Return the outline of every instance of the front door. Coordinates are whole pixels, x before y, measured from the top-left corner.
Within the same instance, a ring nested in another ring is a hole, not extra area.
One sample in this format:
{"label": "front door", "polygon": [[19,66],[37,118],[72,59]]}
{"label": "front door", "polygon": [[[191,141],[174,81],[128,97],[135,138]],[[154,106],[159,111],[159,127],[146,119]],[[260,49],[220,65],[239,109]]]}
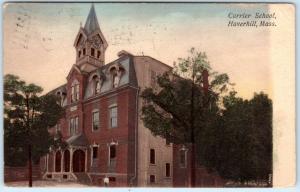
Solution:
{"label": "front door", "polygon": [[73,154],[73,172],[84,172],[85,170],[85,152],[81,150],[76,150]]}

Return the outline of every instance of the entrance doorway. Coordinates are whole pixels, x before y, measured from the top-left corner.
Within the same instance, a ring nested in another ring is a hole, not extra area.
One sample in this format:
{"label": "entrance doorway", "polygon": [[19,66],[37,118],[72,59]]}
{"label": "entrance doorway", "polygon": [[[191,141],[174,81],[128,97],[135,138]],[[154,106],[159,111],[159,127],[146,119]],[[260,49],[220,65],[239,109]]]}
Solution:
{"label": "entrance doorway", "polygon": [[85,152],[81,150],[76,150],[73,154],[73,172],[84,172],[85,170]]}

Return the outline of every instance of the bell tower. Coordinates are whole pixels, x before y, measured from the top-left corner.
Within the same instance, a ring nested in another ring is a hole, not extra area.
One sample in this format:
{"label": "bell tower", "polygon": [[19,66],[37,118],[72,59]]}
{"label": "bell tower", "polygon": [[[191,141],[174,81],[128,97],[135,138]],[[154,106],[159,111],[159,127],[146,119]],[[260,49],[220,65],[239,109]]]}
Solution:
{"label": "bell tower", "polygon": [[105,51],[108,45],[100,29],[95,10],[93,3],[92,5],[87,18],[84,27],[80,26],[80,28],[75,40],[74,45],[76,52],[76,64],[82,71],[89,72],[104,65],[105,63]]}

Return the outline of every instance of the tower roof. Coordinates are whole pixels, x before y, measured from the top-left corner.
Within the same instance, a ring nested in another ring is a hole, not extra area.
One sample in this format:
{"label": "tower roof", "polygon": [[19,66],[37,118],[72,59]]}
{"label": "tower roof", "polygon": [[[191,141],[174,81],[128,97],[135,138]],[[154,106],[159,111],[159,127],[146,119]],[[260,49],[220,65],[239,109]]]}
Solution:
{"label": "tower roof", "polygon": [[101,30],[100,29],[97,18],[95,10],[93,3],[92,5],[89,12],[84,28],[86,32],[88,35],[92,33],[97,30]]}

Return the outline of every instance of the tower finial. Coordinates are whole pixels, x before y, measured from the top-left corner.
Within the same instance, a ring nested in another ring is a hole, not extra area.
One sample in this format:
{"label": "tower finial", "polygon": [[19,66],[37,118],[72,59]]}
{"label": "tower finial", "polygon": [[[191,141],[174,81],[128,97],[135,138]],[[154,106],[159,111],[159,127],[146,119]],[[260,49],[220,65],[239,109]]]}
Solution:
{"label": "tower finial", "polygon": [[90,34],[99,29],[100,29],[97,18],[93,2],[92,4],[87,18],[84,28],[88,34]]}

